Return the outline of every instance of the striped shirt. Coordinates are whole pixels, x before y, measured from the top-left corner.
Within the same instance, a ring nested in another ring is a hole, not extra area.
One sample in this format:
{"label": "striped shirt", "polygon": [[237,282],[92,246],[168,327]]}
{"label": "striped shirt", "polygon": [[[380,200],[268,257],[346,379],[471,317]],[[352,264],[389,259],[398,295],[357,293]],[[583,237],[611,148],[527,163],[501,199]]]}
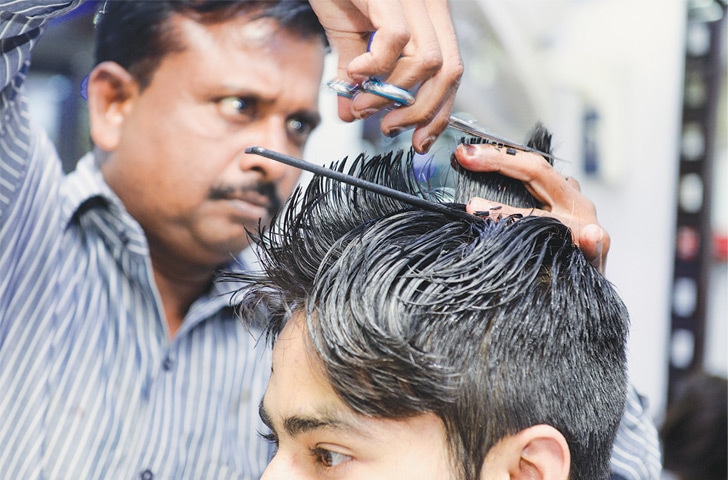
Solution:
{"label": "striped shirt", "polygon": [[154,283],[147,242],[141,228],[104,181],[92,155],[84,156],[75,172],[64,177],[57,154],[45,134],[32,128],[21,86],[29,64],[29,53],[44,19],[63,12],[62,4],[4,0],[0,11],[0,80],[3,88],[0,97],[0,393],[0,479],[130,479],[134,478],[195,479],[258,479],[269,457],[269,446],[256,432],[265,431],[257,412],[271,368],[265,343],[247,331],[229,306],[229,284],[218,284],[193,304],[173,340],[166,333],[162,306]]}
{"label": "striped shirt", "polygon": [[634,388],[630,387],[628,391],[625,410],[619,426],[610,461],[612,475],[610,480],[660,480],[662,468],[661,448],[659,443],[657,429],[648,414],[644,400],[640,397]]}
{"label": "striped shirt", "polygon": [[[0,204],[0,393],[0,478],[165,479],[194,479],[259,478],[270,452],[256,432],[265,430],[256,413],[270,369],[269,351],[234,318],[226,291],[232,287],[218,284],[192,306],[174,340],[167,338],[163,310],[153,279],[146,239],[142,230],[104,180],[91,153],[81,160],[75,172],[64,177],[56,151],[43,132],[32,128],[22,88],[32,47],[44,22],[73,8],[81,0],[3,0],[0,10]],[[656,430],[635,391],[631,390],[612,456],[613,479],[625,480],[659,480],[660,454]]]}

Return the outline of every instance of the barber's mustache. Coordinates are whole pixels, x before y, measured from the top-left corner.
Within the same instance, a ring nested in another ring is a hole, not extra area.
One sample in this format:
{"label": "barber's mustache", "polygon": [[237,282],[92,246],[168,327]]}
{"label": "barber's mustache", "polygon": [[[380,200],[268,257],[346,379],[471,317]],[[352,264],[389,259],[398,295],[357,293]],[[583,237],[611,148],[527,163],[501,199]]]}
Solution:
{"label": "barber's mustache", "polygon": [[266,182],[258,182],[253,185],[226,185],[222,184],[213,186],[210,190],[208,197],[213,200],[238,199],[249,201],[251,195],[255,195],[256,199],[253,203],[260,203],[257,197],[261,196],[265,198],[265,206],[268,212],[271,216],[278,212],[282,205],[282,200],[278,194],[274,184]]}

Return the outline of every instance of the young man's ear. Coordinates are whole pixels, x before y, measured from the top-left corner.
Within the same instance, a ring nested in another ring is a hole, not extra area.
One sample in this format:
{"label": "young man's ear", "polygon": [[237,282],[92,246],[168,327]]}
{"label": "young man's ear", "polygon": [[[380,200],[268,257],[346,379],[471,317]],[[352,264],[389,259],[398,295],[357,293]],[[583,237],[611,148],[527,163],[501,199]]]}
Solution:
{"label": "young man's ear", "polygon": [[113,151],[118,144],[124,119],[128,113],[139,91],[138,84],[127,70],[115,62],[106,61],[99,64],[94,68],[89,76],[88,87],[89,121],[92,140],[96,146],[106,151]]}
{"label": "young man's ear", "polygon": [[554,427],[547,425],[536,425],[523,430],[498,442],[487,454],[481,474],[481,480],[568,480],[570,471],[570,453],[568,445],[563,435]]}

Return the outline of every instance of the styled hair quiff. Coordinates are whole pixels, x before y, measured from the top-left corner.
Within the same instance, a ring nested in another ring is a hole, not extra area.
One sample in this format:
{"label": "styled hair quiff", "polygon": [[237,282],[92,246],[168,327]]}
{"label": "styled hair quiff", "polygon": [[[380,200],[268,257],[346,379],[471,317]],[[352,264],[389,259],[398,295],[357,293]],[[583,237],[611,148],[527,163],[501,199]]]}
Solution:
{"label": "styled hair quiff", "polygon": [[[264,273],[232,275],[250,284],[236,294],[243,319],[263,318],[272,343],[293,312],[305,312],[313,355],[319,360],[334,390],[350,408],[363,415],[384,418],[403,418],[432,411],[444,421],[453,467],[462,479],[478,479],[488,450],[501,439],[537,424],[550,424],[564,435],[571,451],[571,479],[607,479],[613,441],[623,412],[627,383],[626,366],[627,310],[610,283],[589,263],[572,241],[569,229],[555,219],[538,217],[492,219],[466,215],[454,203],[452,215],[413,207],[396,200],[317,176],[305,188],[299,187],[269,229],[254,235]],[[398,152],[332,165],[361,178],[437,201],[445,200],[416,180],[411,153]],[[459,184],[469,195],[485,193],[502,179],[490,174]]]}

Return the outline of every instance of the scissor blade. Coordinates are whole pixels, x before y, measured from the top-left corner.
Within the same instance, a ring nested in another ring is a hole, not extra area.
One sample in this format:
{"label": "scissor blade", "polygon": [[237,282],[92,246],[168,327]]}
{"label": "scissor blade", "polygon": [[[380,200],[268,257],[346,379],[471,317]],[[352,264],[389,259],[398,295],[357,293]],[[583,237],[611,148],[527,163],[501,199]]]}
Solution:
{"label": "scissor blade", "polygon": [[[553,161],[559,159],[549,153],[538,150],[512,141],[491,133],[478,126],[474,122],[465,120],[451,114],[448,121],[449,127],[465,133],[485,140],[493,144],[500,145],[522,151],[535,153]],[[387,98],[396,102],[394,108],[404,105],[409,105],[414,102],[414,98],[402,97],[391,94],[385,94],[380,91],[374,91],[368,90],[360,85],[350,84],[346,82],[338,80],[331,80],[325,85],[331,90],[341,96],[352,98],[357,91],[368,91]],[[395,94],[400,89],[394,87]],[[405,89],[401,92],[409,93]],[[377,82],[374,85],[382,85]],[[365,85],[372,85],[365,82]]]}
{"label": "scissor blade", "polygon": [[548,159],[554,160],[558,160],[558,158],[549,153],[538,150],[525,145],[520,144],[491,133],[478,126],[473,122],[462,119],[451,114],[448,123],[449,127],[465,133],[485,140],[491,143],[505,147],[513,148],[520,151],[536,153]]}

